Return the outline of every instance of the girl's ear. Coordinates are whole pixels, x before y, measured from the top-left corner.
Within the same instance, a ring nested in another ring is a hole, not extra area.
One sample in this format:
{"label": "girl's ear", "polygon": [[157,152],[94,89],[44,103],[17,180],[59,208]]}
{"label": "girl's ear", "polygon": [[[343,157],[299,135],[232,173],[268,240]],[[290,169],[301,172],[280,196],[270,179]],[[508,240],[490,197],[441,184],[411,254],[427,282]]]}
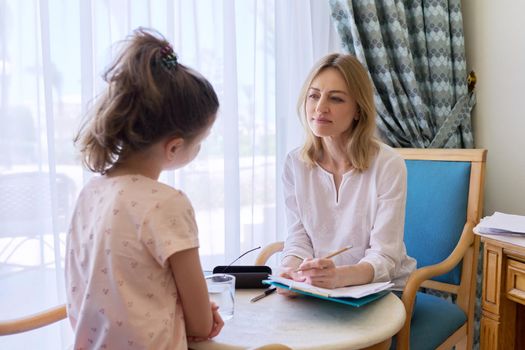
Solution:
{"label": "girl's ear", "polygon": [[166,141],[164,145],[164,153],[166,158],[170,161],[171,161],[175,158],[176,154],[183,145],[184,143],[184,139],[179,137],[175,137],[177,138],[171,138]]}

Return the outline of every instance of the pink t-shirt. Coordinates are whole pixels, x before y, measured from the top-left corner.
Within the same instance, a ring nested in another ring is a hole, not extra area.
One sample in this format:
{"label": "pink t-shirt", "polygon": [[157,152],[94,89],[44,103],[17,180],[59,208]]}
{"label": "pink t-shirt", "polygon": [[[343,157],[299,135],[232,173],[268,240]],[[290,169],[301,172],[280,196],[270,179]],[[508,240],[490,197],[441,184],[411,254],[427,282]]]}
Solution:
{"label": "pink t-shirt", "polygon": [[193,209],[187,197],[180,191],[139,174],[110,178],[103,176],[92,178],[80,193],[73,216],[67,241],[66,272],[67,305],[69,318],[75,333],[74,349],[186,349],[187,345],[182,308],[168,259],[174,253],[198,246],[198,238]]}

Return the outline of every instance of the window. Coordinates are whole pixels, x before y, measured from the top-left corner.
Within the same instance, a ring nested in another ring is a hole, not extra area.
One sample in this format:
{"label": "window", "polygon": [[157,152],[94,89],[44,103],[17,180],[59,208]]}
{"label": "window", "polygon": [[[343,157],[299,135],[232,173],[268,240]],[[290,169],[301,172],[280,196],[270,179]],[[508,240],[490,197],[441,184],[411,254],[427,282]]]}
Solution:
{"label": "window", "polygon": [[[229,262],[246,250],[285,237],[285,227],[280,200],[280,172],[285,153],[300,144],[302,132],[296,116],[295,105],[300,86],[314,61],[329,51],[339,50],[338,38],[331,27],[328,3],[315,1],[223,1],[205,0],[183,1],[125,1],[7,0],[0,3],[0,145],[0,176],[13,194],[0,188],[0,202],[4,209],[17,203],[20,214],[0,215],[0,320],[31,313],[64,302],[63,258],[68,220],[77,194],[91,174],[81,168],[72,141],[86,108],[104,86],[100,76],[114,53],[111,45],[124,37],[138,26],[152,27],[164,34],[173,45],[181,62],[198,70],[212,82],[221,102],[218,119],[198,158],[186,168],[162,174],[161,180],[185,191],[194,205],[199,226],[202,262],[205,269]],[[71,330],[67,322],[28,334],[0,338],[0,348],[28,347],[41,349],[43,341],[55,350],[58,343],[65,349],[71,342]],[[250,253],[240,263],[252,263],[256,253]],[[22,202],[22,193],[33,196]]]}

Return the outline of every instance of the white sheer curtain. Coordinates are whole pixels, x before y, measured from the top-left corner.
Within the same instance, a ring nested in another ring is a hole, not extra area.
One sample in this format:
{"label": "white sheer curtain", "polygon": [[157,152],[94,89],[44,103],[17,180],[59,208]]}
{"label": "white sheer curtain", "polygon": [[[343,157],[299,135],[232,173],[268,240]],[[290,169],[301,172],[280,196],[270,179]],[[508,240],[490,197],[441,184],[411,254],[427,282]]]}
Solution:
{"label": "white sheer curtain", "polygon": [[[111,44],[123,38],[138,26],[152,27],[164,34],[173,45],[181,61],[203,73],[215,86],[221,102],[220,115],[198,159],[180,171],[163,173],[161,180],[184,190],[192,200],[199,224],[202,262],[205,269],[230,262],[244,251],[285,237],[285,227],[280,192],[280,174],[285,153],[302,141],[302,130],[297,119],[295,108],[299,88],[313,62],[326,53],[339,50],[339,43],[331,24],[328,1],[216,0],[172,1],[90,0],[0,0],[0,320],[34,312],[64,302],[63,259],[67,223],[78,191],[91,175],[80,167],[72,142],[82,116],[93,99],[104,86],[100,76],[113,54]],[[72,338],[69,323],[62,323],[26,334],[0,338],[0,348],[13,349],[22,348],[66,348]],[[256,253],[247,255],[241,263],[252,263]]]}

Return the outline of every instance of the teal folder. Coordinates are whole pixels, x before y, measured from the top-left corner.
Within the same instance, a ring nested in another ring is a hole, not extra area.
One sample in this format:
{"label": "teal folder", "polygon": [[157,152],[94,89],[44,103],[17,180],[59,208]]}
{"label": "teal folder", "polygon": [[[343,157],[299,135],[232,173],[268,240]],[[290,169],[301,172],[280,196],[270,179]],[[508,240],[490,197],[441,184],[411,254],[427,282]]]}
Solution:
{"label": "teal folder", "polygon": [[391,292],[389,290],[385,290],[359,298],[355,298],[339,297],[337,298],[333,297],[329,297],[304,291],[297,289],[291,288],[287,285],[275,281],[269,280],[263,280],[262,282],[268,285],[272,285],[276,287],[290,290],[297,293],[321,299],[344,304],[349,305],[355,307],[360,307],[378,299]]}

